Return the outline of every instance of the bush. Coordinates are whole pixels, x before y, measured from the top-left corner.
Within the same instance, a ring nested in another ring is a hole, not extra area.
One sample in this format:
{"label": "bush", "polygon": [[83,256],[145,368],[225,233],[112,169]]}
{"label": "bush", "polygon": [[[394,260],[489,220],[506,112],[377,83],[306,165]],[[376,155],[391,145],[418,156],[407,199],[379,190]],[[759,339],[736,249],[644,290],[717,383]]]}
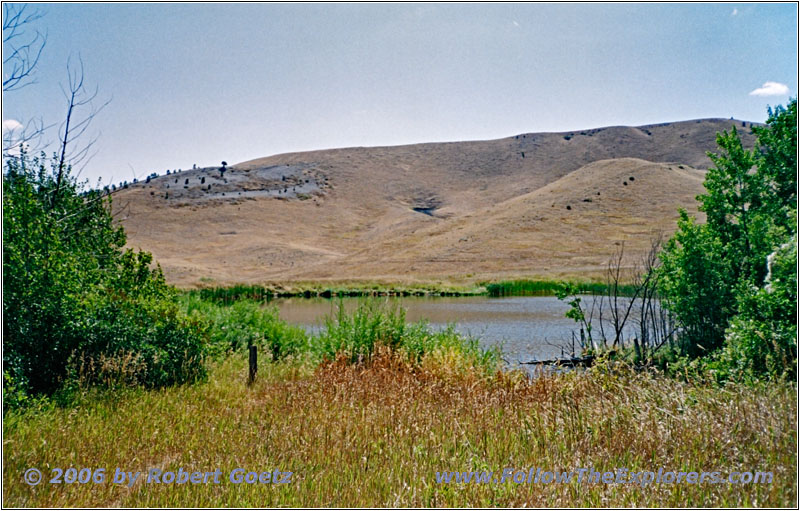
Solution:
{"label": "bush", "polygon": [[237,351],[244,352],[249,345],[253,344],[265,349],[277,360],[306,351],[308,347],[308,337],[302,328],[288,324],[280,319],[276,307],[269,307],[254,301],[243,299],[228,305],[212,302],[210,298],[204,299],[196,294],[187,294],[182,297],[181,304],[190,317],[208,322],[210,347],[210,353],[218,357]]}
{"label": "bush", "polygon": [[796,336],[797,300],[797,248],[795,238],[775,252],[771,267],[771,278],[764,288],[750,290],[742,293],[738,314],[732,321],[726,333],[726,346],[720,358],[720,370],[739,380],[755,379],[765,374],[774,378],[795,380],[797,375],[797,340]]}
{"label": "bush", "polygon": [[[17,397],[4,402],[4,407],[25,401],[19,396],[52,394],[58,387],[79,376],[87,383],[109,382],[113,373],[126,381],[149,386],[160,386],[189,381],[204,375],[205,330],[199,325],[188,321],[174,305],[175,292],[165,282],[159,267],[151,268],[152,258],[147,252],[122,251],[126,240],[123,229],[114,225],[110,210],[110,197],[97,190],[84,191],[84,186],[71,177],[69,168],[59,167],[56,158],[31,158],[24,152],[20,157],[7,159],[3,179],[3,359],[4,389]],[[124,376],[113,366],[126,359]]]}

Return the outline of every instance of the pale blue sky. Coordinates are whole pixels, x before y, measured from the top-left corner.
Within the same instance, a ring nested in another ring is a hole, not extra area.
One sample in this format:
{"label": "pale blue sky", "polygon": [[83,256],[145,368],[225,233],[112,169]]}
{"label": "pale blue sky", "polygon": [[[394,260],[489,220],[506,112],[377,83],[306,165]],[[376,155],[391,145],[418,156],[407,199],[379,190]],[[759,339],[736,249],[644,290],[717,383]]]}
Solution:
{"label": "pale blue sky", "polygon": [[[100,98],[114,98],[93,123],[91,132],[100,134],[96,154],[81,176],[115,182],[169,169],[232,163],[279,153],[337,147],[391,145],[421,142],[490,139],[537,131],[561,131],[612,125],[637,125],[715,116],[764,121],[767,105],[784,104],[797,94],[797,5],[787,4],[39,4],[31,6],[46,13],[36,26],[48,34],[47,45],[36,72],[37,83],[3,95],[3,122],[41,116],[48,122],[60,122],[66,106],[58,86],[65,81],[67,58],[82,56],[88,82],[100,87]],[[750,94],[768,81],[787,86],[768,96]]]}

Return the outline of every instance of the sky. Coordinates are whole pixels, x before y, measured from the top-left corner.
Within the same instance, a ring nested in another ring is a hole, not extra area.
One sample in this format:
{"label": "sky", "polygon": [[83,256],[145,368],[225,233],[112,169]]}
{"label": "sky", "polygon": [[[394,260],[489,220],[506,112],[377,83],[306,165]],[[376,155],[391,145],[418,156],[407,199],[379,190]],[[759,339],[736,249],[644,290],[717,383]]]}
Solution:
{"label": "sky", "polygon": [[38,118],[51,127],[42,141],[49,152],[56,150],[57,130],[67,110],[61,87],[67,83],[67,62],[83,62],[86,86],[98,89],[95,106],[111,101],[95,116],[82,141],[96,139],[92,159],[82,167],[80,177],[109,184],[171,169],[229,164],[281,153],[341,147],[398,145],[411,143],[495,139],[528,132],[566,131],[616,125],[640,125],[700,118],[721,117],[764,122],[768,105],[780,105],[797,96],[798,39],[797,4],[675,4],[210,4],[32,4],[27,8],[44,14],[28,30],[46,32],[47,40],[30,85],[3,93],[2,113],[4,136],[14,136],[16,126]]}

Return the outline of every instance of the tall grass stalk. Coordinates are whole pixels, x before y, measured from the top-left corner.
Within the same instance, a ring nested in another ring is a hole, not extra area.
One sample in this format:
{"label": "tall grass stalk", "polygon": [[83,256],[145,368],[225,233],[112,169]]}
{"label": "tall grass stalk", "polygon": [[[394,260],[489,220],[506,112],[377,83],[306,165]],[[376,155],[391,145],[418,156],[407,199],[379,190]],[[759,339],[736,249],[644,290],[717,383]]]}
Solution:
{"label": "tall grass stalk", "polygon": [[[447,358],[424,357],[423,365],[411,365],[406,357],[380,347],[369,361],[334,360],[316,368],[287,361],[263,365],[253,386],[245,386],[247,367],[244,357],[235,355],[213,365],[207,383],[150,391],[139,390],[86,397],[86,402],[63,408],[50,406],[7,414],[3,424],[3,501],[9,507],[501,507],[688,507],[795,507],[797,500],[797,405],[794,385],[770,384],[757,389],[732,384],[723,388],[683,383],[654,374],[608,369],[527,379],[501,373],[490,378],[468,371],[452,373]],[[501,470],[507,467],[558,470],[591,467],[601,471],[624,467],[634,470],[765,470],[774,472],[773,484],[744,485],[682,484],[625,485],[609,484],[436,484],[436,471]],[[256,471],[279,470],[295,472],[291,484],[278,486],[262,484],[177,485],[41,484],[32,488],[23,482],[22,473],[34,466],[48,474],[51,467],[85,467],[142,471],[149,469],[207,471],[219,468],[226,474],[237,466]]]}

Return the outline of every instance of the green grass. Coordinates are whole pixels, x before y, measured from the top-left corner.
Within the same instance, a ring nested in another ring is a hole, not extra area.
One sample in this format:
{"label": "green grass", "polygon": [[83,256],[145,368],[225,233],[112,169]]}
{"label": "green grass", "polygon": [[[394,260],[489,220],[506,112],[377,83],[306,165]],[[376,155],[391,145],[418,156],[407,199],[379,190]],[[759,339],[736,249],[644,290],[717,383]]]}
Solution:
{"label": "green grass", "polygon": [[[471,286],[462,286],[435,284],[404,285],[381,283],[356,283],[329,285],[314,282],[293,284],[292,287],[275,285],[266,286],[250,285],[238,285],[226,287],[212,287],[186,291],[188,295],[223,303],[230,303],[240,300],[268,301],[280,297],[321,297],[325,298],[340,297],[384,296],[471,296],[486,295],[494,297],[509,296],[553,296],[559,288],[566,284],[574,284],[581,294],[605,294],[609,288],[605,283],[581,281],[545,280],[531,280],[521,279],[495,282],[486,282]],[[628,296],[633,294],[634,289],[632,285],[625,284],[620,286],[620,296]]]}
{"label": "green grass", "polygon": [[[579,281],[573,282],[546,280],[513,280],[489,283],[485,284],[486,294],[493,297],[510,296],[548,296],[555,295],[557,290],[566,284],[573,284],[581,294],[605,294],[609,288],[605,283]],[[630,285],[620,285],[619,292],[621,296],[629,296],[634,294],[634,286]]]}
{"label": "green grass", "polygon": [[258,346],[274,361],[290,357],[319,363],[326,359],[331,360],[339,356],[347,356],[353,361],[371,357],[379,345],[404,353],[418,361],[427,353],[439,350],[451,351],[490,372],[497,368],[500,358],[498,350],[483,350],[478,345],[478,340],[460,336],[452,325],[441,331],[433,331],[426,322],[406,323],[405,311],[395,302],[361,301],[353,312],[347,313],[343,304],[339,302],[335,312],[327,317],[322,332],[311,336],[301,328],[287,323],[279,318],[277,307],[251,300],[239,300],[229,304],[201,299],[197,295],[185,294],[180,298],[180,305],[190,317],[207,323],[212,357],[220,358],[232,352],[242,352],[251,344]]}
{"label": "green grass", "polygon": [[[131,390],[112,394],[91,392],[68,408],[49,405],[6,414],[3,426],[3,501],[9,507],[348,507],[521,507],[634,506],[793,507],[797,499],[797,428],[796,387],[784,385],[710,387],[683,383],[652,374],[605,369],[528,379],[503,374],[489,375],[466,368],[454,372],[450,356],[427,354],[419,363],[389,349],[379,349],[369,361],[355,364],[343,358],[317,366],[287,361],[260,365],[257,383],[246,387],[246,362],[241,354],[213,363],[207,382],[155,391]],[[775,474],[772,485],[653,484],[648,486],[604,484],[436,484],[436,471],[501,470],[508,467],[568,470],[585,466],[607,471],[623,466],[634,470],[769,470]],[[237,467],[258,471],[293,471],[291,485],[235,485],[223,478],[220,485],[86,484],[28,486],[21,481],[24,470],[36,466],[48,475],[52,467],[83,467],[145,471],[150,469],[228,472]]]}
{"label": "green grass", "polygon": [[327,298],[338,297],[387,296],[468,296],[485,294],[485,288],[478,286],[456,286],[437,284],[404,285],[376,283],[331,284],[313,283],[297,283],[290,286],[274,285],[261,286],[257,285],[238,285],[226,287],[211,287],[185,291],[186,294],[206,300],[211,300],[223,303],[231,303],[235,301],[244,299],[249,300],[268,301],[274,298],[287,297],[304,297],[308,298],[317,297]]}

